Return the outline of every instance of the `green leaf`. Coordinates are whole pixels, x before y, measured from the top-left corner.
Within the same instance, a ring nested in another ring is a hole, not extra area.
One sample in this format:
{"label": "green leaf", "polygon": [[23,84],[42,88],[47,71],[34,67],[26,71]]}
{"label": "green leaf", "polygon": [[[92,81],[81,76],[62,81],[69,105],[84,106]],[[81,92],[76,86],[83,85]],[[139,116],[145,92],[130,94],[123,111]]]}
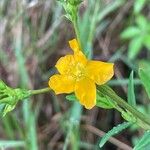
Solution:
{"label": "green leaf", "polygon": [[147,71],[150,72],[150,61],[143,59],[144,60],[140,60],[139,64],[139,68],[143,68],[144,69],[145,67]]}
{"label": "green leaf", "polygon": [[117,134],[123,130],[129,127],[132,123],[130,122],[125,122],[121,124],[120,124],[115,127],[114,127],[103,136],[100,142],[99,146],[101,149],[104,145],[109,139],[111,137]]}
{"label": "green leaf", "polygon": [[30,113],[29,124],[28,129],[29,131],[28,138],[31,138],[32,139],[32,143],[31,141],[30,146],[31,150],[37,150],[38,148],[37,138],[36,127],[36,118],[34,113],[32,112]]}
{"label": "green leaf", "polygon": [[72,101],[76,101],[77,99],[75,95],[76,94],[69,94],[71,95],[67,95],[66,98],[67,100]]}
{"label": "green leaf", "polygon": [[96,106],[99,107],[106,109],[110,109],[115,108],[117,104],[108,97],[109,96],[103,95],[97,90]]}
{"label": "green leaf", "polygon": [[[138,15],[136,18],[136,22],[138,26],[141,30],[142,32],[145,31],[147,30],[149,22],[148,24],[148,22],[145,16],[141,15]],[[143,34],[144,33],[142,33],[142,34]]]}
{"label": "green leaf", "polygon": [[140,68],[139,71],[139,76],[141,80],[143,85],[145,88],[149,98],[150,98],[150,70],[145,69],[147,68],[144,69]]}
{"label": "green leaf", "polygon": [[136,122],[136,119],[132,113],[128,111],[121,111],[121,115],[126,121],[134,123]]}
{"label": "green leaf", "polygon": [[75,6],[80,4],[82,1],[83,0],[66,0],[68,1],[64,0],[57,0],[60,1],[60,2],[65,4],[66,2],[66,6],[68,2],[69,3],[72,5],[76,5]]}
{"label": "green leaf", "polygon": [[23,141],[10,141],[0,140],[0,148],[14,148],[21,147],[25,147],[25,142]]}
{"label": "green leaf", "polygon": [[101,23],[102,19],[103,21],[106,16],[107,15],[114,11],[119,7],[123,5],[126,1],[124,0],[116,0],[118,1],[113,1],[109,3],[107,3],[109,4],[104,7],[100,9],[102,9],[100,13],[99,13],[97,17],[98,21],[99,23],[100,21]]}
{"label": "green leaf", "polygon": [[140,13],[140,12],[143,8],[146,3],[146,0],[135,0],[134,3],[134,12],[135,14]]}
{"label": "green leaf", "polygon": [[150,50],[150,33],[146,35],[145,36],[143,42],[147,49]]}
{"label": "green leaf", "polygon": [[130,59],[134,59],[141,49],[142,47],[143,41],[143,37],[139,36],[138,36],[133,39],[131,41],[129,45],[128,56]]}
{"label": "green leaf", "polygon": [[128,103],[132,106],[136,106],[136,102],[134,88],[134,82],[133,75],[133,71],[132,71],[129,78],[128,87]]}
{"label": "green leaf", "polygon": [[121,38],[124,39],[129,39],[134,37],[140,34],[140,32],[141,32],[139,28],[134,26],[130,26],[132,27],[129,27],[122,32],[121,34]]}
{"label": "green leaf", "polygon": [[145,132],[143,136],[136,145],[133,150],[144,150],[146,146],[150,144],[150,131],[146,131],[148,132]]}

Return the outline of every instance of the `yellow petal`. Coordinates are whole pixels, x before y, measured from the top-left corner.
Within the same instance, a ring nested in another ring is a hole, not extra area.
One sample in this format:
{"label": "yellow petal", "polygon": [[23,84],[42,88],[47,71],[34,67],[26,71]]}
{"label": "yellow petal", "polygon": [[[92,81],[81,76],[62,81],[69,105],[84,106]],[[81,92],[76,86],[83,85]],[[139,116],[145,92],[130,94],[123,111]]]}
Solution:
{"label": "yellow petal", "polygon": [[98,85],[104,84],[105,83],[113,77],[114,73],[114,67],[113,69],[114,64],[112,63],[107,63],[99,61],[88,61],[87,66],[86,66],[88,77],[95,81]]}
{"label": "yellow petal", "polygon": [[85,66],[86,65],[88,61],[85,56],[81,51],[78,52],[74,54],[74,59],[76,63],[80,63],[84,65]]}
{"label": "yellow petal", "polygon": [[66,93],[70,93],[74,91],[74,88],[75,82],[71,76],[62,75],[58,75],[59,74],[55,75],[54,74],[51,78],[50,76],[49,82],[49,84],[48,82],[50,88],[55,91],[56,94]]}
{"label": "yellow petal", "polygon": [[80,103],[86,107],[84,108],[90,109],[94,107],[96,103],[96,88],[95,84],[92,80],[84,78],[85,79],[81,79],[81,80],[76,82],[75,87],[75,94],[77,98],[78,98]]}
{"label": "yellow petal", "polygon": [[80,48],[77,40],[75,39],[71,40],[70,39],[69,44],[70,46],[73,51],[76,52],[80,51]]}
{"label": "yellow petal", "polygon": [[69,74],[70,70],[75,63],[74,55],[67,55],[65,56],[60,58],[57,62],[55,66],[58,70],[60,74]]}
{"label": "yellow petal", "polygon": [[74,57],[75,61],[81,63],[85,65],[87,62],[87,60],[85,56],[80,49],[78,41],[76,39],[72,39],[74,40],[69,41],[69,44],[71,48],[74,52]]}

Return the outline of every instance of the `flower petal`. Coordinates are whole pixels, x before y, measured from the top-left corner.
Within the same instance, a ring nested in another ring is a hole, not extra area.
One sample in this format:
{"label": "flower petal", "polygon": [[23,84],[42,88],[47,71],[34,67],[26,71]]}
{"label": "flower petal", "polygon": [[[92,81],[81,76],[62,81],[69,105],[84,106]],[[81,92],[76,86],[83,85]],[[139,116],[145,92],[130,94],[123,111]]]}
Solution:
{"label": "flower petal", "polygon": [[66,93],[70,93],[74,91],[74,88],[75,82],[71,76],[62,75],[58,75],[59,74],[55,75],[54,74],[51,78],[50,76],[49,82],[49,84],[48,82],[50,88],[55,91],[56,94]]}
{"label": "flower petal", "polygon": [[75,87],[75,94],[77,98],[78,98],[80,103],[86,107],[84,108],[90,109],[94,107],[96,103],[96,86],[94,82],[92,80],[84,78],[84,79],[81,80],[76,82]]}
{"label": "flower petal", "polygon": [[71,49],[75,52],[81,51],[80,50],[79,45],[77,40],[75,39],[71,40],[70,39],[69,44]]}
{"label": "flower petal", "polygon": [[87,66],[87,71],[88,77],[95,81],[98,85],[104,84],[105,83],[113,77],[114,73],[114,67],[113,69],[114,64],[112,63],[107,63],[99,61],[88,61],[87,65],[86,68]]}
{"label": "flower petal", "polygon": [[78,52],[74,54],[74,59],[76,63],[80,63],[84,65],[85,66],[86,65],[88,61],[85,56],[81,51]]}
{"label": "flower petal", "polygon": [[75,63],[75,60],[73,55],[67,55],[65,56],[60,58],[57,62],[55,66],[58,70],[60,74],[69,74],[70,70]]}

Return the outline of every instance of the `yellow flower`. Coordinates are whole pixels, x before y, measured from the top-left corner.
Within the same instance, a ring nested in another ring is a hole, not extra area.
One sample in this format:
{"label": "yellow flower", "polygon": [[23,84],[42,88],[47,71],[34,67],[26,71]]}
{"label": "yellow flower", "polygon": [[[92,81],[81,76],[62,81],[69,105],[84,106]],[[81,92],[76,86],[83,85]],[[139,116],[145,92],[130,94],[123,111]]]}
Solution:
{"label": "yellow flower", "polygon": [[57,68],[60,74],[53,75],[49,80],[49,84],[50,88],[54,90],[56,94],[66,93],[70,93],[75,92],[75,94],[81,104],[85,106],[85,108],[90,109],[96,105],[96,84],[101,85],[105,83],[109,80],[111,79],[114,74],[113,63],[107,63],[99,61],[88,60],[82,52],[79,47],[78,43],[76,39],[72,39],[74,40],[69,41],[70,47],[73,49],[74,53],[73,55],[67,55],[63,57],[60,58],[56,64],[56,68]]}

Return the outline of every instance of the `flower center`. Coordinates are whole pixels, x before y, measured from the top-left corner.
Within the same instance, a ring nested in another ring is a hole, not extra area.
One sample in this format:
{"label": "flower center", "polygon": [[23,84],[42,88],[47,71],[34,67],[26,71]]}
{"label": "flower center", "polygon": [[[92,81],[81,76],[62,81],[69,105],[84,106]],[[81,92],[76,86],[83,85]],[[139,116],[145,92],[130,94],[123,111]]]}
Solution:
{"label": "flower center", "polygon": [[79,63],[76,63],[76,64],[72,66],[72,71],[71,71],[73,76],[77,81],[84,78],[86,74],[85,66],[81,63],[77,62]]}

